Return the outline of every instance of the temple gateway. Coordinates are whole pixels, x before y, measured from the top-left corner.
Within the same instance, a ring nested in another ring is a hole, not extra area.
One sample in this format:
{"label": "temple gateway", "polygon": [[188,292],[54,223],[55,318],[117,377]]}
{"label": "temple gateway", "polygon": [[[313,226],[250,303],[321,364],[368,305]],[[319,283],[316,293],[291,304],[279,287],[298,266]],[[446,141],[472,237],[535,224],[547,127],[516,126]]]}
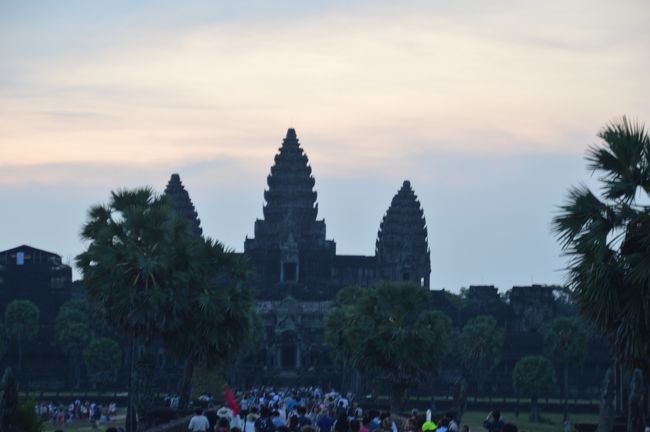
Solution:
{"label": "temple gateway", "polygon": [[[242,385],[288,383],[329,385],[337,383],[337,370],[329,359],[324,339],[324,319],[338,290],[349,285],[369,286],[381,280],[413,282],[428,290],[431,267],[426,224],[422,208],[408,180],[404,181],[379,224],[374,256],[337,255],[335,241],[326,238],[326,223],[318,218],[317,193],[314,188],[315,182],[308,159],[300,144],[294,129],[288,129],[267,178],[268,189],[264,191],[263,219],[255,220],[254,237],[245,239],[243,254],[256,273],[251,283],[257,297],[257,310],[264,324],[264,331],[257,352],[239,364],[232,378]],[[200,221],[188,194],[177,174],[173,174],[165,190],[178,213],[189,219],[196,234],[201,235]]]}

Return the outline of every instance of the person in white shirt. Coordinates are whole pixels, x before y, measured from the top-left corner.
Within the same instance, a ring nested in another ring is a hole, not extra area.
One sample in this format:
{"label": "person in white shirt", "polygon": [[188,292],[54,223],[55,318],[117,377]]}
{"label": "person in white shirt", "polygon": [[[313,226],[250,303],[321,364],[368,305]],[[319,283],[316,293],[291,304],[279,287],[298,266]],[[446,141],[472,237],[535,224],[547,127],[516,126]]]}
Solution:
{"label": "person in white shirt", "polygon": [[191,432],[207,432],[209,426],[209,422],[207,418],[203,413],[203,409],[197,409],[194,416],[192,416],[188,425],[188,430]]}

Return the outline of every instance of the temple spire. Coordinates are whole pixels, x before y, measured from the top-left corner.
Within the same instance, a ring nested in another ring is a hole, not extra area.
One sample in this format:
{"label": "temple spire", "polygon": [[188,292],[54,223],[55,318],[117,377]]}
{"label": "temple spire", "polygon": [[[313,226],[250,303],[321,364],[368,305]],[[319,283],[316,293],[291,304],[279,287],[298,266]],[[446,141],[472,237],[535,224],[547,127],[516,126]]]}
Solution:
{"label": "temple spire", "polygon": [[277,224],[289,220],[305,228],[316,221],[317,213],[317,194],[314,190],[315,181],[306,155],[300,146],[295,129],[289,128],[281,146],[275,157],[274,162],[267,180],[268,188],[264,194],[266,203],[264,207],[264,218],[268,223]]}
{"label": "temple spire", "polygon": [[182,183],[178,174],[173,173],[165,189],[165,193],[177,214],[185,218],[190,223],[192,231],[196,236],[202,236],[202,229],[200,225],[200,220],[188,193]]}
{"label": "temple spire", "polygon": [[402,186],[394,197],[380,225],[376,243],[376,256],[379,276],[384,279],[398,281],[409,281],[429,287],[430,265],[430,258],[427,229],[423,211],[409,181],[405,180]]}

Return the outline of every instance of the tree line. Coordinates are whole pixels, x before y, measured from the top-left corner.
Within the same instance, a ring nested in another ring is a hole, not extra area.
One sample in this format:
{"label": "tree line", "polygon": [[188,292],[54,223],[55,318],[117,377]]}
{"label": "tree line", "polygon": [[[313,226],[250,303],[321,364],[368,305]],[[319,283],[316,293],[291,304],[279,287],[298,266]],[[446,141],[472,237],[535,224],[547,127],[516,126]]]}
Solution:
{"label": "tree line", "polygon": [[[408,392],[426,386],[433,392],[433,378],[459,366],[466,380],[475,382],[479,395],[484,394],[484,385],[501,359],[504,343],[504,332],[493,317],[485,315],[472,318],[461,329],[453,328],[451,319],[441,311],[431,310],[430,294],[415,284],[384,282],[372,287],[351,287],[340,291],[326,322],[326,337],[340,363],[369,377],[376,383],[383,383],[389,391],[392,412],[401,412]],[[516,364],[512,373],[512,384],[518,395],[531,398],[532,408],[531,419],[539,420],[537,400],[555,388],[557,371],[564,383],[565,407],[568,402],[568,366],[578,364],[584,360],[587,350],[588,333],[578,317],[560,317],[550,323],[544,339],[545,356],[524,356]]]}
{"label": "tree line", "polygon": [[[123,354],[119,345],[110,331],[102,322],[101,318],[88,302],[81,300],[69,300],[60,307],[55,322],[54,344],[67,356],[74,375],[74,389],[80,388],[82,368],[86,367],[88,380],[93,388],[98,384],[113,382],[123,363]],[[7,344],[12,342],[16,344],[17,354],[16,368],[19,377],[30,371],[24,369],[24,347],[38,336],[40,328],[40,311],[38,306],[29,300],[15,300],[6,305],[0,341],[0,358],[6,354]]]}

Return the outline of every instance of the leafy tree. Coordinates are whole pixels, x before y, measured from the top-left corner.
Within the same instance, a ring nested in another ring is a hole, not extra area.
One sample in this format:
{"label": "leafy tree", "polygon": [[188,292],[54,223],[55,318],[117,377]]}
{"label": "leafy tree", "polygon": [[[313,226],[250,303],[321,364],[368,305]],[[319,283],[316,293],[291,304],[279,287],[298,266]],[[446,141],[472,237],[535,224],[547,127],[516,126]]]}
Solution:
{"label": "leafy tree", "polygon": [[146,393],[146,379],[140,379],[136,376],[149,377],[149,372],[135,366],[151,363],[136,361],[136,355],[147,355],[146,350],[135,350],[136,343],[146,346],[161,336],[162,332],[178,324],[183,319],[175,301],[182,298],[187,290],[188,274],[185,270],[188,266],[188,257],[181,252],[187,249],[191,236],[187,224],[176,216],[163,197],[157,195],[149,188],[112,192],[109,204],[93,206],[89,212],[89,219],[82,229],[82,238],[89,242],[87,250],[75,258],[83,274],[84,285],[91,301],[98,305],[108,324],[122,332],[130,338],[129,356],[131,364],[130,371],[129,405],[126,425],[129,432],[135,431],[136,425],[134,409],[138,409],[143,415],[148,397]]}
{"label": "leafy tree", "polygon": [[542,356],[526,356],[519,360],[516,364],[512,374],[513,386],[517,393],[531,398],[531,411],[530,418],[531,422],[537,423],[539,420],[538,398],[551,391],[555,384],[555,372],[552,364],[549,360]]}
{"label": "leafy tree", "polygon": [[577,365],[583,362],[587,353],[587,333],[578,319],[574,318],[561,317],[553,320],[545,336],[544,345],[546,357],[552,360],[563,372],[564,396],[564,405],[565,417],[568,413],[568,375],[569,365]]}
{"label": "leafy tree", "polygon": [[5,327],[9,338],[16,341],[18,346],[18,375],[22,374],[23,352],[23,344],[31,340],[37,335],[39,328],[40,309],[33,302],[26,300],[14,300],[7,305],[5,311]]}
{"label": "leafy tree", "polygon": [[88,308],[85,302],[77,300],[72,300],[63,304],[59,310],[55,323],[55,338],[56,342],[65,354],[70,358],[72,367],[74,371],[75,383],[75,388],[79,388],[80,384],[83,352],[90,342],[93,336]]}
{"label": "leafy tree", "polygon": [[91,341],[82,353],[89,377],[94,387],[99,383],[109,383],[115,381],[118,371],[122,364],[122,353],[118,343],[109,338],[101,337]]}
{"label": "leafy tree", "polygon": [[430,302],[429,292],[414,284],[384,282],[370,288],[350,287],[340,291],[326,321],[326,338],[337,358],[346,365],[364,373],[371,374],[388,383],[390,390],[392,411],[399,411],[408,390],[420,381],[430,377],[450,349],[451,320],[441,312],[427,310]]}
{"label": "leafy tree", "polygon": [[479,395],[483,394],[485,382],[492,370],[496,367],[500,360],[502,352],[504,336],[502,330],[498,328],[496,320],[493,317],[482,315],[469,320],[463,328],[459,338],[459,351],[461,362],[468,371],[477,384],[478,391]]}
{"label": "leafy tree", "polygon": [[90,208],[89,220],[82,229],[82,237],[89,241],[88,249],[75,259],[82,271],[90,299],[99,306],[108,324],[132,338],[129,350],[132,371],[127,429],[131,431],[135,429],[133,410],[136,406],[143,413],[149,394],[146,387],[150,363],[144,358],[135,361],[135,344],[140,344],[145,348],[143,356],[147,357],[146,347],[155,341],[163,341],[171,354],[186,360],[185,389],[191,381],[194,362],[207,365],[228,360],[246,338],[252,311],[251,293],[241,285],[241,266],[218,242],[194,236],[186,220],[176,215],[164,196],[157,196],[150,188],[113,192],[108,204]]}
{"label": "leafy tree", "polygon": [[650,309],[650,206],[644,204],[650,193],[650,139],[644,126],[632,123],[624,117],[607,125],[599,134],[604,143],[589,148],[586,158],[590,169],[600,174],[601,192],[600,197],[584,186],[570,188],[567,202],[560,209],[560,213],[553,221],[554,229],[564,250],[571,258],[568,266],[569,286],[582,313],[600,331],[606,335],[620,360],[631,368],[638,367],[645,371],[646,381],[650,378]]}
{"label": "leafy tree", "polygon": [[193,374],[195,366],[224,369],[247,344],[251,340],[255,326],[253,297],[251,290],[242,285],[248,267],[232,253],[226,250],[218,241],[200,238],[193,249],[187,295],[177,299],[176,306],[182,313],[182,319],[177,327],[173,327],[162,336],[168,350],[172,355],[185,361],[183,378],[180,384],[181,406],[185,406],[190,400]]}

